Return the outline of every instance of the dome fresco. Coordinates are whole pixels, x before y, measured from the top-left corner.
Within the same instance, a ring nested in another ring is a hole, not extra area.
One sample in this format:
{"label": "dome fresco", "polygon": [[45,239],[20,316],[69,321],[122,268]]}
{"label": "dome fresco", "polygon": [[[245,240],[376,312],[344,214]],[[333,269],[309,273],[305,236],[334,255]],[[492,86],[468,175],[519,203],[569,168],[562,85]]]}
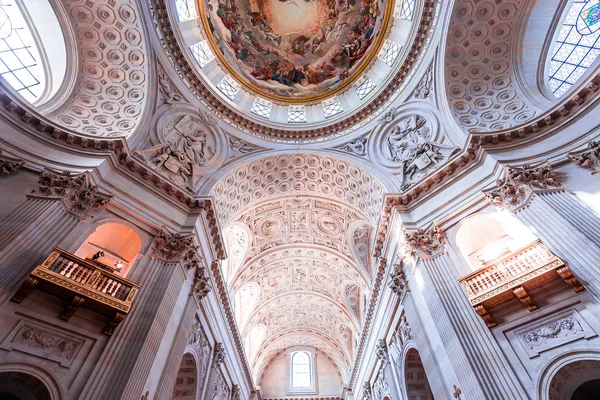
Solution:
{"label": "dome fresco", "polygon": [[205,0],[202,18],[210,35],[209,40],[215,52],[230,71],[241,83],[267,98],[289,101],[297,100],[304,101],[324,98],[350,84],[367,66],[381,45],[384,35],[377,35],[388,26],[391,13],[386,11],[387,3],[383,0]]}

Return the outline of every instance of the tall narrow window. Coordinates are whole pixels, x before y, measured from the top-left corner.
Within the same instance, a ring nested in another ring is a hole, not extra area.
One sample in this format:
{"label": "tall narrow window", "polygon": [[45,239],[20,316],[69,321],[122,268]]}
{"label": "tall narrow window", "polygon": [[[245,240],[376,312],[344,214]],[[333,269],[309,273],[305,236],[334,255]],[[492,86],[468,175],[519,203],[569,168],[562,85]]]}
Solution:
{"label": "tall narrow window", "polygon": [[556,98],[561,97],[574,84],[578,81],[595,60],[600,53],[600,0],[574,0],[563,23],[553,50],[549,68],[549,87]]}
{"label": "tall narrow window", "polygon": [[0,0],[0,76],[27,100],[33,103],[43,94],[45,87],[45,78],[39,50],[34,39],[32,31],[28,25],[16,0]]}
{"label": "tall narrow window", "polygon": [[303,351],[299,351],[292,354],[292,388],[309,388],[312,386],[311,369],[311,362],[310,353]]}

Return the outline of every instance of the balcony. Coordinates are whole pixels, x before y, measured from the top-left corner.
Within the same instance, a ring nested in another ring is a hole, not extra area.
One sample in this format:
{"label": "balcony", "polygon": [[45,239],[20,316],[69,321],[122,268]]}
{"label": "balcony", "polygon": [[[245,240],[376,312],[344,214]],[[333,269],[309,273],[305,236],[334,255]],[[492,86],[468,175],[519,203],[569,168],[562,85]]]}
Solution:
{"label": "balcony", "polygon": [[36,287],[70,301],[60,316],[61,319],[68,321],[81,304],[110,318],[102,333],[110,336],[114,330],[129,311],[134,297],[139,289],[139,285],[125,279],[115,273],[110,267],[90,259],[82,259],[64,250],[56,248],[45,261],[34,269],[18,291],[11,300],[19,304]]}
{"label": "balcony", "polygon": [[496,326],[496,322],[489,313],[489,309],[501,303],[509,300],[515,295],[531,312],[538,307],[526,291],[559,277],[565,280],[576,293],[585,290],[583,286],[579,283],[569,268],[557,257],[553,254],[538,240],[493,263],[478,270],[463,278],[459,281],[468,295],[469,302],[490,328]]}

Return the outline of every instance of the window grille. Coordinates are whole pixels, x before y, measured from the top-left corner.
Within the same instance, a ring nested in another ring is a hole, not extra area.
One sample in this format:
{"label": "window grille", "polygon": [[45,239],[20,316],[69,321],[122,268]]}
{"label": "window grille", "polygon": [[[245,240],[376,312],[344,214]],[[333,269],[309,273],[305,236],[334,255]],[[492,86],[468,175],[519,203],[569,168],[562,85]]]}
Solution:
{"label": "window grille", "polygon": [[391,67],[398,56],[400,52],[402,47],[394,42],[386,39],[379,54],[378,58]]}
{"label": "window grille", "polygon": [[580,79],[600,54],[600,0],[574,0],[563,23],[556,41],[550,62],[548,74],[548,84],[555,97],[561,97],[574,84]]}
{"label": "window grille", "polygon": [[368,77],[365,76],[365,77],[360,80],[357,84],[355,88],[357,94],[360,100],[364,99],[376,86],[374,82]]}
{"label": "window grille", "polygon": [[272,106],[272,102],[256,97],[252,106],[251,111],[254,114],[268,119],[270,116],[270,114]]}
{"label": "window grille", "polygon": [[306,111],[306,107],[302,105],[303,106],[289,106],[288,113],[288,123],[306,123],[307,121]]}
{"label": "window grille", "polygon": [[236,82],[229,76],[225,76],[217,86],[218,89],[228,98],[233,101],[236,95],[240,89],[240,85]]}
{"label": "window grille", "polygon": [[337,97],[333,97],[333,98],[326,100],[322,102],[324,114],[326,119],[336,115],[344,111],[341,104],[338,98]]}

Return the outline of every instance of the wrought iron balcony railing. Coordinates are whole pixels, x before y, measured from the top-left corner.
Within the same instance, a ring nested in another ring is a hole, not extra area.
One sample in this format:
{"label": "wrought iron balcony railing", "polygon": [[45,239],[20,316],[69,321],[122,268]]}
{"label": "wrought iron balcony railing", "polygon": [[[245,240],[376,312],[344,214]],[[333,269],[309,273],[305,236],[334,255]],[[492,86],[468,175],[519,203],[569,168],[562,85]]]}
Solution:
{"label": "wrought iron balcony railing", "polygon": [[553,254],[538,240],[520,249],[490,265],[480,269],[464,277],[459,281],[466,292],[470,303],[491,329],[496,323],[487,310],[508,300],[514,295],[531,311],[538,308],[527,292],[527,290],[541,285],[558,277],[564,279],[576,293],[585,290],[583,286],[578,282],[568,266],[559,258]]}
{"label": "wrought iron balcony railing", "polygon": [[18,291],[11,300],[20,303],[36,287],[69,300],[68,304],[60,317],[64,320],[69,320],[79,306],[83,305],[107,316],[111,319],[104,329],[103,333],[110,336],[116,327],[130,310],[133,299],[140,286],[116,274],[108,267],[93,260],[80,258],[64,250],[56,248],[45,261],[34,269]]}

